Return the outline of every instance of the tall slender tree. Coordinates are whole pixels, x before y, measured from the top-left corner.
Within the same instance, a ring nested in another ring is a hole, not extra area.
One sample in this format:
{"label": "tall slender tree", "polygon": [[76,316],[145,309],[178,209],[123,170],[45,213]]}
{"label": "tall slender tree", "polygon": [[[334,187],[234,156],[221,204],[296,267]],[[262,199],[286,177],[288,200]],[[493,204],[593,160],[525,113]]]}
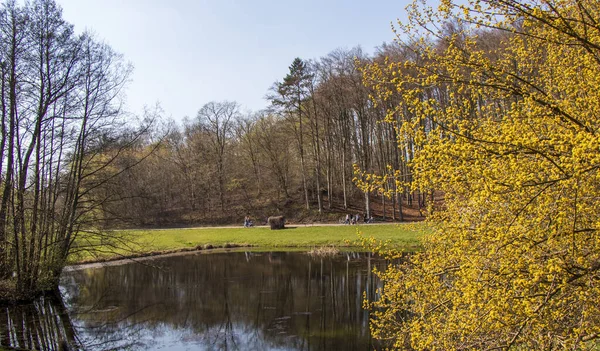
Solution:
{"label": "tall slender tree", "polygon": [[304,126],[306,115],[304,102],[308,99],[311,75],[305,62],[299,58],[296,57],[289,68],[289,72],[284,78],[282,82],[276,82],[273,88],[274,94],[270,95],[269,98],[274,106],[278,108],[286,117],[292,120],[291,126],[295,136],[300,159],[301,173],[305,204],[306,208],[310,209],[307,180],[304,138]]}

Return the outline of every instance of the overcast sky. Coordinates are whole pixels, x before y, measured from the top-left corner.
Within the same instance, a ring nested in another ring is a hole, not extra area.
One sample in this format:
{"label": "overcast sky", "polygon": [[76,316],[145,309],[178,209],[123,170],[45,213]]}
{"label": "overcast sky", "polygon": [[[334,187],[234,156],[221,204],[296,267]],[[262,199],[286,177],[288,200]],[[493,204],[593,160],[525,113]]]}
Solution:
{"label": "overcast sky", "polygon": [[140,115],[144,105],[152,106],[159,101],[166,115],[180,122],[184,116],[194,117],[201,106],[210,101],[233,100],[241,104],[243,110],[259,110],[267,106],[264,97],[272,83],[283,78],[295,56],[304,59],[319,58],[338,48],[351,48],[358,45],[371,54],[375,47],[394,39],[390,26],[398,18],[405,18],[404,9],[408,0],[349,0],[303,0],[299,1],[277,0],[56,0],[62,6],[64,18],[75,26],[77,32],[89,29],[123,55],[136,67],[127,91],[128,110]]}

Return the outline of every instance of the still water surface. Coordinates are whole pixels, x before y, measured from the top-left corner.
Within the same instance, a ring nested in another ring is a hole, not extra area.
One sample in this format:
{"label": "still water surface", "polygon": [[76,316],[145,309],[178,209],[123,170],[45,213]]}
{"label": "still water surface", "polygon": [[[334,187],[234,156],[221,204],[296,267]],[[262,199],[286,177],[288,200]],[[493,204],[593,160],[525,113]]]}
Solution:
{"label": "still water surface", "polygon": [[61,282],[62,300],[44,298],[29,306],[3,307],[0,313],[0,344],[40,349],[56,349],[60,339],[85,350],[128,349],[138,350],[369,350],[379,346],[369,335],[369,312],[362,309],[363,293],[373,300],[380,283],[371,272],[374,266],[383,268],[386,262],[367,253],[344,253],[331,258],[315,258],[303,253],[263,253],[233,252],[229,253],[195,254],[163,258],[135,263],[68,271],[64,273]]}

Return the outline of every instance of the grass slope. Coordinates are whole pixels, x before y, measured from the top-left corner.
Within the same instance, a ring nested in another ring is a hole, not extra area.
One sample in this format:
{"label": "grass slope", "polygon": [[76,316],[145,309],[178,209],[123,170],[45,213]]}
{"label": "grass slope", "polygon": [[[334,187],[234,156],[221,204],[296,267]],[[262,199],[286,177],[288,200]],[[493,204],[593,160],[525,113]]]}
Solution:
{"label": "grass slope", "polygon": [[391,245],[407,250],[415,250],[419,245],[419,239],[427,230],[423,224],[419,224],[379,225],[374,224],[354,226],[291,226],[285,230],[273,231],[266,227],[242,228],[238,227],[224,228],[161,229],[151,230],[132,230],[119,232],[130,244],[130,249],[123,248],[124,245],[116,249],[103,248],[94,254],[85,252],[75,257],[71,257],[72,262],[77,262],[114,257],[135,253],[139,254],[190,248],[209,245],[221,247],[227,244],[249,246],[261,248],[308,248],[327,245],[342,246],[360,246],[358,232],[367,237],[373,237],[380,241],[390,241]]}

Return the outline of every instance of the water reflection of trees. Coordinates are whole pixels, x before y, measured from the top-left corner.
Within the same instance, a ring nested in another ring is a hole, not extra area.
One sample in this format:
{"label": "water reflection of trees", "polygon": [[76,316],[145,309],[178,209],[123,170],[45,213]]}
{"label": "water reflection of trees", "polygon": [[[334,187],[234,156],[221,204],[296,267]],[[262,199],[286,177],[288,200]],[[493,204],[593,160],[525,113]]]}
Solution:
{"label": "water reflection of trees", "polygon": [[76,336],[69,319],[68,314],[61,300],[53,295],[49,295],[41,298],[29,304],[16,305],[12,306],[4,306],[0,308],[0,346],[6,346],[10,347],[34,350],[63,350],[68,347],[71,348],[77,348]]}
{"label": "water reflection of trees", "polygon": [[119,335],[129,328],[141,327],[145,335],[138,336],[137,340],[160,338],[166,345],[184,339],[186,343],[197,344],[208,349],[261,349],[278,348],[304,350],[328,350],[332,349],[363,350],[371,348],[368,327],[368,313],[362,309],[362,295],[365,290],[372,296],[378,283],[374,280],[364,257],[359,260],[351,257],[325,258],[311,258],[305,254],[277,253],[251,254],[233,253],[174,257],[156,262],[162,269],[134,264],[71,272],[65,278],[63,286],[75,313],[74,321],[89,337],[98,333]]}
{"label": "water reflection of trees", "polygon": [[154,347],[168,348],[183,343],[207,350],[252,350],[285,349],[294,350],[366,350],[372,348],[368,327],[368,312],[362,309],[363,291],[373,298],[379,283],[371,273],[372,266],[386,264],[380,260],[372,260],[368,254],[345,254],[336,258],[314,258],[298,253],[231,253],[182,256],[159,260],[151,265],[132,264],[68,272],[63,275],[61,289],[64,299],[43,298],[30,305],[5,308],[0,311],[0,345],[43,350],[58,350],[62,341],[78,348],[96,350],[123,348],[146,349]]}

